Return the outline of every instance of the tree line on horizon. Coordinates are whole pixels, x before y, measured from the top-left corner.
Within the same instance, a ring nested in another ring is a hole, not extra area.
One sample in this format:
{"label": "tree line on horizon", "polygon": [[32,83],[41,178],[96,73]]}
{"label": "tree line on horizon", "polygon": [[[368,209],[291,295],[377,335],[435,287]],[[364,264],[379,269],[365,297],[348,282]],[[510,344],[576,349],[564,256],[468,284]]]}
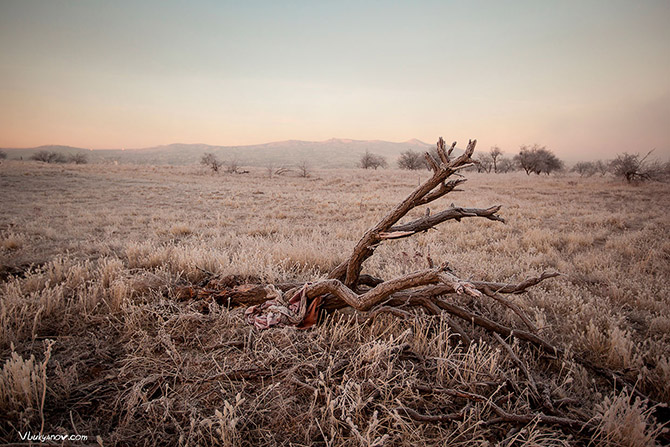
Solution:
{"label": "tree line on horizon", "polygon": [[[564,171],[565,167],[564,162],[558,158],[555,154],[544,146],[536,144],[532,146],[522,145],[518,154],[511,158],[505,157],[503,151],[497,146],[492,146],[488,152],[481,153],[475,157],[475,163],[471,169],[478,172],[491,173],[505,173],[520,170],[524,170],[529,176],[532,172],[538,175],[543,173],[548,175],[554,172]],[[410,149],[401,153],[397,163],[398,168],[412,170],[426,169],[430,168],[424,154]],[[365,167],[362,162],[360,167]]]}
{"label": "tree line on horizon", "polygon": [[[566,171],[565,163],[544,145],[521,145],[518,153],[511,157],[506,157],[500,147],[492,146],[488,152],[480,153],[475,159],[475,163],[470,169],[482,173],[505,173],[522,170],[527,174],[549,174]],[[649,160],[653,150],[644,155],[624,152],[611,160],[602,160],[578,162],[569,170],[583,177],[590,177],[597,174],[603,176],[610,174],[624,179],[630,183],[640,181],[670,179],[670,161],[665,163]],[[48,163],[65,163],[84,164],[89,162],[86,154],[77,153],[67,155],[52,151],[43,150],[34,154],[28,159]],[[430,169],[424,153],[409,149],[401,153],[397,161],[397,168],[411,170]],[[249,173],[240,168],[240,162],[235,158],[221,163],[213,153],[205,153],[200,160],[201,164],[207,167],[216,173],[224,166],[227,173]],[[389,168],[389,164],[385,157],[366,150],[360,157],[358,167],[365,169]],[[310,172],[309,163],[305,160],[298,165],[297,170],[301,177],[308,177]],[[284,166],[275,169],[271,165],[268,169],[269,176],[283,174],[292,170]],[[0,149],[0,160],[7,158],[7,153]],[[430,152],[436,152],[434,147]]]}
{"label": "tree line on horizon", "polygon": [[[497,146],[492,146],[488,152],[482,153],[475,157],[475,165],[469,169],[482,173],[505,173],[522,170],[528,175],[533,174],[539,175],[543,173],[547,175],[566,171],[565,163],[550,150],[538,144],[521,146],[518,153],[511,158],[505,157],[503,151]],[[588,177],[598,174],[602,176],[610,173],[617,177],[624,178],[628,183],[645,180],[659,180],[670,177],[670,161],[664,163],[648,160],[653,150],[645,155],[624,153],[611,160],[598,160],[577,163],[569,170],[578,174],[582,177]],[[400,154],[397,164],[398,168],[408,170],[431,169],[424,153],[409,149]],[[384,157],[367,151],[360,157],[359,166],[364,169],[386,168],[388,164]],[[434,147],[430,152],[436,152]]]}

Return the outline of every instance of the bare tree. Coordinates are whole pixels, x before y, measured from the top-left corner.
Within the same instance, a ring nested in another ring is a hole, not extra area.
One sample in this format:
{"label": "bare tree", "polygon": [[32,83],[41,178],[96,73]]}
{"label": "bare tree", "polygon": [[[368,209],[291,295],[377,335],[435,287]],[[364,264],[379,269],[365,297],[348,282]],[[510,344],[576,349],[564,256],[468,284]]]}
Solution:
{"label": "bare tree", "polygon": [[596,173],[596,168],[595,163],[591,162],[578,162],[573,166],[572,171],[578,173],[582,177],[589,177]]}
{"label": "bare tree", "polygon": [[536,173],[539,175],[540,173],[544,173],[548,175],[553,172],[559,172],[564,170],[564,163],[555,155],[550,151],[545,149],[538,152],[539,162]]}
{"label": "bare tree", "polygon": [[377,170],[379,167],[386,168],[388,164],[385,158],[379,155],[371,153],[367,150],[361,157],[359,164],[361,168],[366,169],[371,168]]}
{"label": "bare tree", "polygon": [[50,163],[51,156],[52,152],[46,151],[39,151],[30,156],[30,160],[41,161],[45,162],[46,163]]}
{"label": "bare tree", "polygon": [[221,165],[221,163],[215,155],[211,153],[205,153],[201,158],[201,159],[200,163],[205,166],[209,167],[214,173],[218,172]]}
{"label": "bare tree", "polygon": [[297,166],[299,177],[306,178],[310,176],[310,166],[308,162],[304,160]]}
{"label": "bare tree", "polygon": [[414,151],[410,149],[401,153],[400,157],[397,163],[400,169],[414,170],[418,170],[423,169],[427,167],[426,163],[424,160],[424,156],[418,152]]}
{"label": "bare tree", "polygon": [[531,172],[533,172],[536,161],[536,158],[533,153],[531,149],[526,146],[521,146],[519,154],[515,155],[514,160],[529,176]]}
{"label": "bare tree", "polygon": [[594,168],[601,176],[605,176],[609,171],[610,173],[611,165],[611,161],[607,161],[599,160],[594,163]]}
{"label": "bare tree", "polygon": [[504,157],[500,156],[497,163],[498,165],[498,172],[501,173],[505,173],[510,172],[515,170],[515,165],[513,161],[511,159]]}
{"label": "bare tree", "polygon": [[539,174],[544,173],[548,175],[552,172],[561,171],[564,167],[563,162],[544,146],[540,146],[535,144],[531,147],[525,146],[521,146],[520,151],[514,158],[515,162],[525,171],[528,176],[531,173]]}
{"label": "bare tree", "polygon": [[492,160],[493,164],[493,168],[495,173],[498,173],[498,169],[497,162],[498,158],[502,155],[502,151],[498,146],[494,146],[490,148],[489,154]]}
{"label": "bare tree", "polygon": [[88,159],[85,153],[74,153],[70,154],[67,158],[67,162],[77,164],[84,164],[88,163]]}
{"label": "bare tree", "polygon": [[659,164],[648,161],[648,158],[654,150],[651,150],[643,157],[639,154],[632,154],[624,153],[617,156],[611,163],[611,169],[614,175],[625,178],[628,183],[636,181],[651,180],[658,176],[662,170]]}
{"label": "bare tree", "polygon": [[238,173],[240,168],[239,160],[235,156],[233,156],[229,158],[224,162],[225,168],[226,173]]}
{"label": "bare tree", "polygon": [[48,163],[65,163],[66,159],[62,154],[52,151],[46,151],[42,150],[32,155],[30,158],[32,160],[40,161]]}
{"label": "bare tree", "polygon": [[29,159],[32,160],[44,162],[49,162],[51,155],[51,153],[47,151],[38,151],[38,152],[30,156]]}
{"label": "bare tree", "polygon": [[477,172],[481,172],[490,173],[494,165],[494,160],[490,154],[484,153],[475,158]]}

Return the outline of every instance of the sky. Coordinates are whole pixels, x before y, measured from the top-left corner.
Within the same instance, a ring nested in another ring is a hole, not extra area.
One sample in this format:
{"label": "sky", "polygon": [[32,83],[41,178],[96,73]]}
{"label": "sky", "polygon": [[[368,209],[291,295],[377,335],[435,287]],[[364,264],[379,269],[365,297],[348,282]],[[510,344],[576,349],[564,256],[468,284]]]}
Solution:
{"label": "sky", "polygon": [[399,142],[415,138],[432,143],[441,135],[449,141],[477,138],[481,149],[496,145],[511,155],[523,144],[542,144],[567,160],[611,158],[619,152],[645,153],[653,148],[660,159],[670,155],[670,0],[390,1],[188,1],[0,0],[0,147],[29,147],[56,143],[87,148],[135,148],[174,143],[203,143],[215,145],[244,145],[291,139],[318,141],[331,138],[374,139]]}

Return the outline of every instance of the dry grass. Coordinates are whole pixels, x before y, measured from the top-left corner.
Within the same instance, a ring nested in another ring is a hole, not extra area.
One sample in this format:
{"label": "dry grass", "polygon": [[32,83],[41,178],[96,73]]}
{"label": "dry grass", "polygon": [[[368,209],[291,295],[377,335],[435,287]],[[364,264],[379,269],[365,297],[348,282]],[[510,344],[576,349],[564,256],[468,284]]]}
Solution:
{"label": "dry grass", "polygon": [[[41,423],[35,396],[46,389],[44,433],[81,433],[101,437],[105,445],[492,445],[580,445],[653,445],[661,430],[648,409],[566,358],[552,362],[524,344],[513,344],[514,351],[537,374],[553,399],[577,399],[565,409],[574,418],[592,419],[593,431],[579,433],[535,422],[525,425],[481,423],[496,417],[489,404],[475,401],[458,422],[426,423],[413,421],[402,407],[433,415],[459,411],[465,403],[442,394],[421,392],[422,386],[459,389],[496,396],[496,404],[511,412],[522,413],[530,407],[527,398],[509,399],[511,383],[524,384],[522,373],[497,342],[482,331],[482,339],[467,350],[455,343],[444,318],[419,316],[402,322],[386,314],[365,325],[345,313],[335,313],[313,330],[281,329],[259,332],[244,324],[241,310],[174,301],[174,286],[201,281],[207,272],[256,276],[268,282],[317,279],[347,256],[360,234],[429,174],[392,171],[317,171],[311,178],[269,177],[260,169],[245,175],[213,175],[196,168],[81,165],[65,167],[7,160],[0,167],[2,189],[0,223],[0,358],[3,414],[0,418],[0,439],[17,443],[19,430],[39,431]],[[565,275],[512,299],[528,313],[547,339],[637,383],[638,389],[667,403],[670,395],[670,186],[657,182],[633,187],[610,179],[470,174],[463,192],[452,193],[433,209],[448,205],[485,206],[502,203],[506,225],[485,221],[450,222],[426,234],[381,246],[365,266],[366,271],[387,279],[425,267],[426,253],[438,262],[448,260],[462,276],[495,281],[519,280],[551,267]],[[507,324],[517,325],[516,316],[492,303],[480,304]],[[55,340],[46,364],[44,342],[47,338]]]}

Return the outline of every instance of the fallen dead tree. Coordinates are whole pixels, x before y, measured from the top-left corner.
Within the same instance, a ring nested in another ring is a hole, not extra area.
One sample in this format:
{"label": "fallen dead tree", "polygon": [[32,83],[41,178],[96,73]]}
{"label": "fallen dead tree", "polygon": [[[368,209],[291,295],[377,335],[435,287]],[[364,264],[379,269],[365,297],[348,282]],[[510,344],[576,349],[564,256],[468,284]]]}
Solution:
{"label": "fallen dead tree", "polygon": [[[465,179],[452,177],[475,163],[472,157],[477,140],[470,141],[464,153],[458,157],[451,158],[456,142],[448,149],[441,137],[437,144],[436,157],[426,152],[425,157],[432,170],[432,176],[412,192],[375,225],[366,231],[354,248],[352,254],[329,273],[327,279],[306,283],[263,284],[255,281],[240,282],[238,277],[211,278],[198,288],[185,288],[179,292],[183,298],[209,298],[229,306],[250,306],[247,312],[248,321],[260,328],[281,325],[308,326],[316,321],[315,316],[318,310],[330,311],[348,306],[362,312],[378,312],[380,307],[424,308],[428,313],[435,313],[436,307],[457,317],[470,320],[470,316],[465,316],[443,300],[444,296],[465,295],[475,299],[493,299],[514,311],[531,334],[536,332],[531,322],[515,304],[503,297],[503,294],[519,294],[546,279],[557,276],[557,272],[546,272],[537,277],[515,284],[464,280],[457,276],[447,263],[436,266],[428,256],[425,270],[386,280],[361,273],[365,261],[373,255],[376,248],[386,241],[409,237],[429,230],[446,221],[479,218],[500,222],[505,222],[498,214],[501,205],[484,208],[464,208],[453,205],[442,211],[432,214],[427,206],[424,216],[406,223],[399,223],[412,209],[429,204],[455,190]],[[537,336],[527,336],[526,340],[550,350]],[[485,323],[475,323],[486,328]],[[510,329],[502,333],[512,333]]]}
{"label": "fallen dead tree", "polygon": [[[404,223],[399,223],[412,209],[429,204],[453,191],[465,181],[458,172],[476,163],[472,158],[477,140],[470,141],[463,155],[451,158],[456,143],[447,149],[441,137],[437,144],[436,157],[426,152],[425,157],[433,175],[413,191],[361,237],[349,257],[330,272],[326,278],[312,282],[291,282],[272,284],[236,277],[217,278],[212,275],[198,287],[184,287],[178,293],[183,299],[213,300],[225,306],[248,306],[245,315],[247,322],[261,329],[284,325],[307,328],[316,323],[320,313],[348,307],[358,310],[364,319],[373,319],[382,313],[389,313],[399,318],[411,316],[417,311],[432,315],[441,314],[446,316],[451,328],[466,348],[475,337],[474,327],[486,331],[507,351],[527,377],[527,387],[534,403],[534,412],[526,414],[509,414],[494,403],[489,403],[499,418],[490,423],[502,422],[524,424],[530,421],[559,425],[578,430],[591,430],[589,423],[565,416],[558,402],[553,402],[548,388],[543,388],[524,364],[515,355],[506,340],[518,339],[533,346],[554,359],[565,357],[565,352],[540,336],[538,330],[520,307],[504,296],[523,293],[545,280],[558,276],[559,272],[546,272],[518,283],[507,283],[467,280],[458,276],[447,262],[437,265],[427,256],[427,269],[390,279],[383,279],[362,273],[364,262],[372,256],[379,245],[388,241],[409,237],[429,230],[446,221],[479,218],[505,223],[499,215],[500,205],[483,208],[464,208],[453,205],[442,211],[432,214],[427,206],[423,217]],[[473,309],[467,303],[492,300],[508,309],[518,317],[519,327],[510,327]],[[654,401],[641,394],[631,382],[615,372],[596,366],[586,360],[572,355],[574,360],[594,373],[646,400],[653,406]],[[465,410],[446,415],[425,415],[404,407],[403,412],[412,419],[427,422],[443,422],[461,418]],[[491,398],[469,393],[457,395],[467,401],[488,402]]]}

